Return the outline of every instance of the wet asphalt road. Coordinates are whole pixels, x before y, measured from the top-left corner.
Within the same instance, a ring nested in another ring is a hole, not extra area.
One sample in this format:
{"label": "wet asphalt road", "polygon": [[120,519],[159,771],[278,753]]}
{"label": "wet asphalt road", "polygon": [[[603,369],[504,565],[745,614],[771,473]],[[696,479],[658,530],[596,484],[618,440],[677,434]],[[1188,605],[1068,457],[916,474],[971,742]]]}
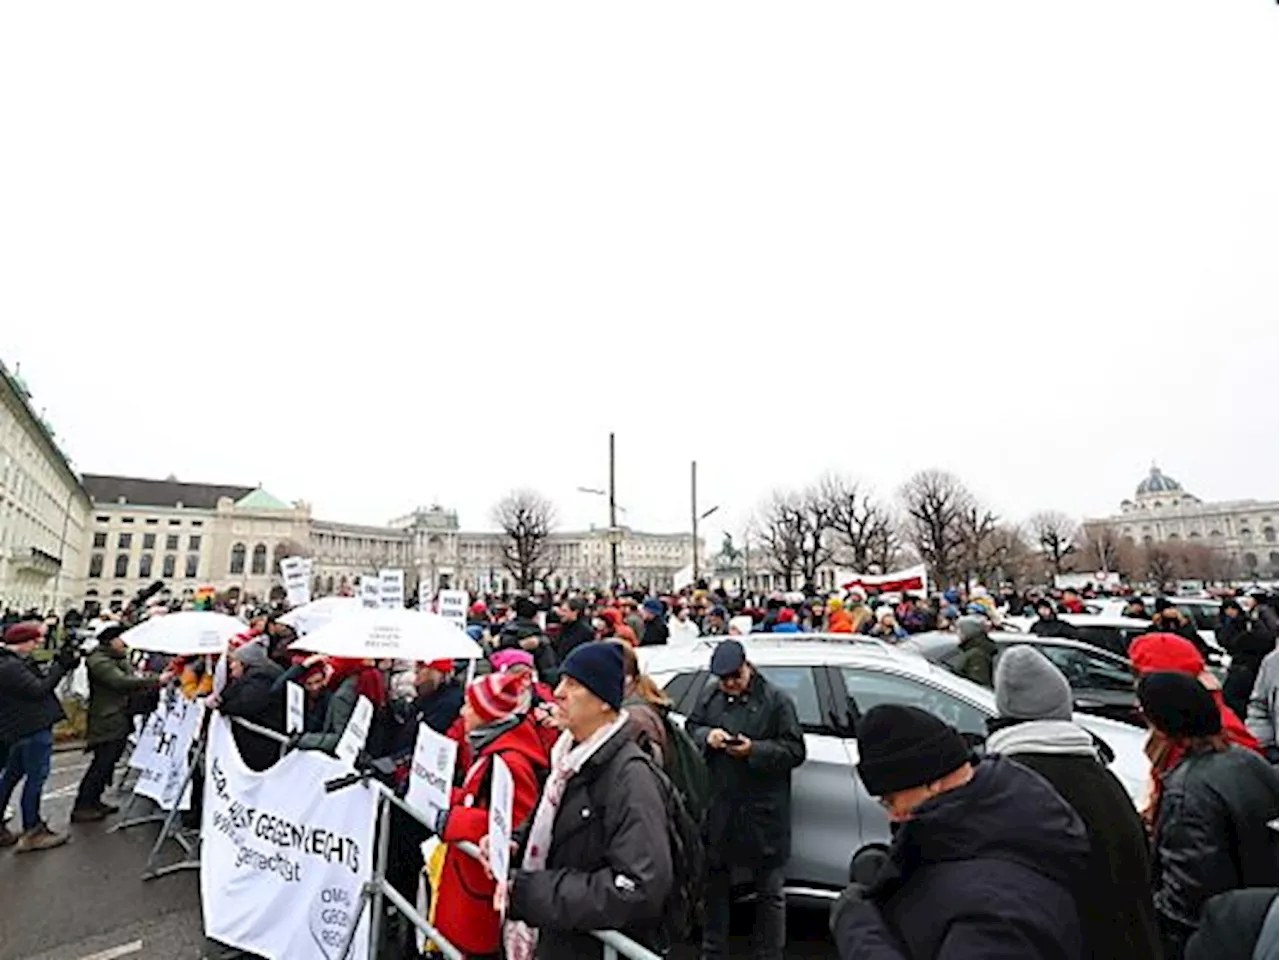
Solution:
{"label": "wet asphalt road", "polygon": [[[53,772],[44,789],[43,815],[56,831],[71,830],[73,840],[59,849],[16,856],[11,849],[0,851],[0,960],[198,960],[203,954],[197,873],[191,870],[146,882],[139,879],[157,830],[150,824],[108,834],[113,818],[98,824],[69,825],[68,819],[75,791],[89,758],[76,751],[55,754]],[[825,931],[825,916],[815,911],[792,910],[787,958],[834,957],[834,951]],[[749,909],[735,916],[736,937],[732,957],[748,957]],[[699,951],[688,947],[674,952],[676,960],[695,960]],[[124,804],[109,791],[106,800]],[[179,852],[171,844],[168,853],[172,858]]]}

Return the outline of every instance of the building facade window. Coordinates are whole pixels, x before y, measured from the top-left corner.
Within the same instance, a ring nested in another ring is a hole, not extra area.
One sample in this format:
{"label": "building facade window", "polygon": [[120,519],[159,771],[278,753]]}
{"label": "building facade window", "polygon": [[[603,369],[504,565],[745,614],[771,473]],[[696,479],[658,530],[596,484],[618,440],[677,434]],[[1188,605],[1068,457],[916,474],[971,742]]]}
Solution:
{"label": "building facade window", "polygon": [[197,535],[191,535],[189,538],[189,550],[194,551],[199,551],[201,544],[201,536]]}
{"label": "building facade window", "polygon": [[107,534],[104,532],[95,532],[93,538],[93,547],[96,549],[104,549],[107,545]]}
{"label": "building facade window", "polygon": [[185,574],[186,578],[195,578],[198,574],[198,566],[199,558],[198,554],[191,554],[186,557]]}
{"label": "building facade window", "polygon": [[145,525],[152,526],[158,525],[158,518],[145,518]]}
{"label": "building facade window", "polygon": [[170,519],[168,523],[172,527],[181,525],[181,519]]}
{"label": "building facade window", "polygon": [[134,517],[121,517],[121,523],[126,524],[134,524]]}
{"label": "building facade window", "polygon": [[149,578],[152,572],[153,554],[145,553],[140,556],[138,574],[139,578]]}
{"label": "building facade window", "polygon": [[175,534],[169,534],[166,538],[166,549],[172,551],[178,550],[179,546],[179,536]]}
{"label": "building facade window", "polygon": [[155,534],[151,533],[146,533],[143,537],[143,550],[152,550],[155,548],[156,540]]}
{"label": "building facade window", "polygon": [[267,549],[265,544],[259,543],[254,548],[252,558],[252,567],[251,572],[255,575],[262,575],[266,573],[267,555]]}
{"label": "building facade window", "polygon": [[118,548],[122,550],[127,550],[131,548],[132,540],[132,533],[122,533],[118,534]]}
{"label": "building facade window", "polygon": [[118,554],[115,560],[114,575],[117,578],[127,578],[128,574],[128,566],[129,558],[127,554]]}
{"label": "building facade window", "polygon": [[245,569],[246,549],[244,543],[237,543],[232,547],[230,559],[230,568],[229,572],[232,574],[243,574]]}
{"label": "building facade window", "polygon": [[176,573],[176,557],[171,554],[164,555],[162,566],[162,576],[165,578],[173,578]]}
{"label": "building facade window", "polygon": [[104,564],[104,554],[96,553],[91,555],[88,576],[96,579],[102,576]]}

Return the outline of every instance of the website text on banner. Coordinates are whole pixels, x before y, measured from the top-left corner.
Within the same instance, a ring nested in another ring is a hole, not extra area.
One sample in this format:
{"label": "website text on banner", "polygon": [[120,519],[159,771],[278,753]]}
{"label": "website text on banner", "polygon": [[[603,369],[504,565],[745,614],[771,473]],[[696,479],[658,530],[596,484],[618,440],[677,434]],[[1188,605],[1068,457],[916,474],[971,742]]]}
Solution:
{"label": "website text on banner", "polygon": [[443,590],[439,592],[438,605],[438,612],[440,616],[449,620],[461,629],[465,629],[467,625],[467,618],[469,597],[467,591],[453,590]]}
{"label": "website text on banner", "polygon": [[324,781],[345,775],[349,767],[319,752],[292,751],[266,772],[256,774],[243,764],[226,718],[214,716],[209,726],[202,836],[201,898],[207,936],[230,946],[267,957],[317,957],[336,960],[353,922],[358,924],[350,957],[368,960],[368,912],[358,911],[362,887],[372,879],[377,792],[361,784],[335,794],[325,794]]}

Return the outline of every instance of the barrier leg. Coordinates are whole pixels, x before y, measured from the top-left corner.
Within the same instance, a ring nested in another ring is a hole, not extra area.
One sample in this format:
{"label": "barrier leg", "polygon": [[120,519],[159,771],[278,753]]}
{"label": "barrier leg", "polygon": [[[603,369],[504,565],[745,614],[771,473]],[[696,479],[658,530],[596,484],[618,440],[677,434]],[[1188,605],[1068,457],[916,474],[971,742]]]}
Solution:
{"label": "barrier leg", "polygon": [[186,792],[203,760],[205,744],[202,740],[195,749],[185,778],[174,800],[173,807],[166,815],[158,835],[148,857],[147,864],[141,879],[148,880],[186,869],[198,869],[200,865],[199,857],[190,858],[194,847],[181,833],[173,833],[172,838],[187,853],[187,859],[164,867],[156,867],[155,863],[166,840],[170,839],[174,824],[181,816],[181,798]]}
{"label": "barrier leg", "polygon": [[384,793],[379,790],[377,805],[378,827],[377,852],[374,864],[374,888],[371,895],[370,940],[369,957],[378,957],[384,917],[384,890],[386,886],[385,875],[389,856],[390,830],[391,825],[390,808],[386,802]]}
{"label": "barrier leg", "polygon": [[603,946],[603,960],[617,960],[618,956],[617,950],[612,945],[605,943]]}

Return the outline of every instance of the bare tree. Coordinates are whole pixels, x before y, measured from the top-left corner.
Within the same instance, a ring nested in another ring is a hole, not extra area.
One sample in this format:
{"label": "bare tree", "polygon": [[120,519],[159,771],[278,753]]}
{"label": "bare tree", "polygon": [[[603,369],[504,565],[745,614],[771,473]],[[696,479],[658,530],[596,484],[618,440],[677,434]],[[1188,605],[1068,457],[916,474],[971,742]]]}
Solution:
{"label": "bare tree", "polygon": [[1115,527],[1108,524],[1089,524],[1082,528],[1079,545],[1075,553],[1087,569],[1129,575],[1136,572],[1133,568],[1133,545],[1123,539]]}
{"label": "bare tree", "polygon": [[1059,511],[1045,510],[1033,514],[1028,521],[1029,532],[1034,543],[1037,544],[1052,574],[1056,575],[1065,572],[1065,560],[1076,551],[1075,543],[1079,530],[1079,525],[1068,515]]}
{"label": "bare tree", "polygon": [[1178,564],[1174,553],[1165,543],[1154,543],[1146,546],[1144,553],[1145,574],[1161,589],[1176,578]]}
{"label": "bare tree", "polygon": [[765,549],[772,569],[782,577],[787,590],[794,589],[798,577],[804,587],[816,583],[818,569],[833,557],[832,506],[815,488],[798,493],[775,492],[761,509],[756,525],[757,537]]}
{"label": "bare tree", "polygon": [[830,516],[830,527],[836,538],[836,555],[841,562],[857,572],[867,572],[873,566],[879,566],[883,572],[898,551],[899,535],[889,509],[854,479],[832,474],[824,478],[819,484],[814,494],[827,505]]}
{"label": "bare tree", "polygon": [[905,515],[904,530],[907,540],[930,570],[935,581],[944,586],[951,584],[965,571],[961,569],[970,551],[971,533],[967,526],[978,527],[980,518],[974,515],[972,524],[967,524],[969,512],[976,508],[975,499],[960,480],[948,472],[933,469],[920,472],[911,477],[901,489],[899,495]]}
{"label": "bare tree", "polygon": [[495,505],[492,516],[505,535],[501,548],[503,566],[512,575],[521,591],[530,592],[538,580],[546,581],[555,569],[550,538],[556,524],[555,508],[550,501],[534,490],[520,489],[511,492]]}
{"label": "bare tree", "polygon": [[1003,568],[1003,561],[1015,542],[1021,540],[1016,528],[1000,528],[998,515],[984,506],[966,491],[969,503],[959,512],[959,528],[962,539],[965,579],[986,581],[999,574]]}

